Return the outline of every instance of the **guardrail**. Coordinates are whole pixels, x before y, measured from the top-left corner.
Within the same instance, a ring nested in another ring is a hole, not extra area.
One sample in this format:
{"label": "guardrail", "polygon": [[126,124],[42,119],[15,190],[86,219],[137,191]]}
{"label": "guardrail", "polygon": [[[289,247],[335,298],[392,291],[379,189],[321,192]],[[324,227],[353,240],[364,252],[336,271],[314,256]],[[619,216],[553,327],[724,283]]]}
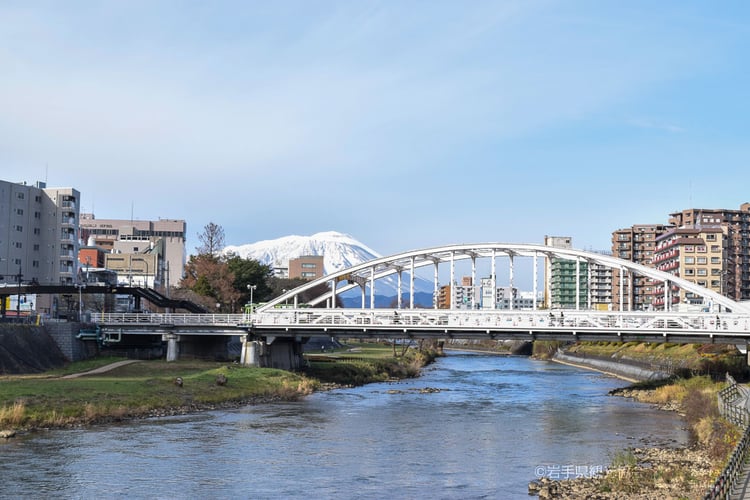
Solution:
{"label": "guardrail", "polygon": [[94,323],[112,325],[222,325],[234,325],[249,324],[250,320],[247,314],[204,314],[182,313],[92,313],[91,320]]}
{"label": "guardrail", "polygon": [[709,491],[704,495],[704,500],[729,499],[731,495],[734,484],[743,472],[750,449],[750,411],[748,411],[748,389],[738,384],[728,373],[726,378],[729,385],[718,393],[720,413],[729,421],[744,428],[743,436],[736,446],[726,466]]}

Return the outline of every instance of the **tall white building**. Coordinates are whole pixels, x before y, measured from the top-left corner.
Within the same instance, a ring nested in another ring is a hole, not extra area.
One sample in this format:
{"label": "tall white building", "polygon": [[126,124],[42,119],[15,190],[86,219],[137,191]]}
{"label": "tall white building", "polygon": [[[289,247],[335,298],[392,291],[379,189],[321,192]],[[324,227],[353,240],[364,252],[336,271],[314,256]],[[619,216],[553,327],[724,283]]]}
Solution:
{"label": "tall white building", "polygon": [[80,193],[72,188],[48,188],[41,182],[31,185],[0,180],[0,276],[0,283],[37,282],[41,284],[73,284],[77,278],[78,230]]}

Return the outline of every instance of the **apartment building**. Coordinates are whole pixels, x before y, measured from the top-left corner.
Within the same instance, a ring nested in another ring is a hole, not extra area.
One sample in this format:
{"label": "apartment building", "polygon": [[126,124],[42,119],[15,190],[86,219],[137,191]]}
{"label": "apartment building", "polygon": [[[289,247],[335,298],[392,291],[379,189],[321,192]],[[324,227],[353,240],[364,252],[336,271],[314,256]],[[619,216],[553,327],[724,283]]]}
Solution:
{"label": "apartment building", "polygon": [[[652,264],[658,270],[680,277],[721,294],[725,292],[725,269],[723,241],[723,229],[717,225],[701,227],[685,227],[673,228],[657,238]],[[652,298],[653,309],[673,309],[677,304],[698,305],[703,303],[703,298],[675,287],[665,288],[664,282],[657,282],[654,287]]]}
{"label": "apartment building", "polygon": [[3,277],[0,283],[35,282],[42,284],[73,284],[77,276],[77,263],[78,243],[77,232],[79,217],[80,193],[72,188],[47,188],[45,183],[39,182],[31,185],[0,180],[0,210],[3,215],[0,219],[0,273]]}
{"label": "apartment building", "polygon": [[670,223],[676,227],[685,227],[702,228],[713,227],[721,229],[721,238],[717,233],[717,240],[708,242],[709,246],[721,245],[722,257],[722,271],[719,279],[709,280],[709,286],[711,281],[719,281],[722,293],[733,300],[742,301],[750,300],[750,203],[742,203],[738,210],[728,209],[711,209],[693,208],[670,214]]}
{"label": "apartment building", "polygon": [[[652,262],[656,248],[656,239],[674,227],[672,225],[658,224],[637,224],[628,228],[618,229],[612,233],[612,255],[619,258],[649,267],[654,267]],[[623,310],[650,310],[655,287],[655,283],[651,278],[615,271],[612,276],[613,290],[613,297],[622,297]],[[615,299],[613,305],[613,309],[620,310],[620,299]]]}
{"label": "apartment building", "polygon": [[[545,263],[544,292],[544,304],[550,308],[572,309],[581,308],[593,308],[601,310],[612,310],[613,296],[613,277],[612,268],[582,259],[578,260],[557,258],[547,258]],[[572,249],[572,238],[568,236],[545,236],[544,245],[561,248]]]}
{"label": "apartment building", "polygon": [[451,303],[452,289],[453,289],[451,285],[444,285],[439,287],[438,294],[438,300],[437,305],[438,309],[451,309]]}
{"label": "apartment building", "polygon": [[[35,282],[41,284],[75,284],[78,276],[77,256],[78,248],[77,230],[79,217],[80,193],[71,187],[47,188],[45,183],[41,182],[30,185],[24,182],[18,183],[0,180],[0,258],[0,285]],[[31,310],[46,314],[53,314],[56,306],[54,298],[47,296],[31,297],[18,296],[11,297],[9,309],[22,314]]]}
{"label": "apartment building", "polygon": [[166,288],[178,285],[183,276],[186,259],[186,224],[185,220],[169,219],[161,219],[153,221],[143,220],[97,219],[94,214],[83,213],[81,217],[80,224],[82,241],[87,241],[89,246],[94,246],[103,249],[106,255],[106,267],[117,270],[119,282]]}
{"label": "apartment building", "polygon": [[550,308],[573,309],[587,307],[588,301],[588,263],[585,261],[580,261],[558,258],[550,258],[549,300]]}
{"label": "apartment building", "polygon": [[452,301],[453,305],[452,309],[473,309],[479,306],[480,291],[478,287],[474,286],[473,281],[471,276],[464,276],[461,280],[461,285],[455,284],[449,288],[451,296],[448,302]]}

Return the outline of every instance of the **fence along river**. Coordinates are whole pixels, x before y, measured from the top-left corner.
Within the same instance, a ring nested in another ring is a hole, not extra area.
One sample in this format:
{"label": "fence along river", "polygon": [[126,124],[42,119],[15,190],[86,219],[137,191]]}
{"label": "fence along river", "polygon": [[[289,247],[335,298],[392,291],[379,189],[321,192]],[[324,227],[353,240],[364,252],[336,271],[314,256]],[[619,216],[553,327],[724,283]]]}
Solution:
{"label": "fence along river", "polygon": [[425,370],[422,378],[318,393],[298,402],[270,404],[78,429],[43,431],[0,442],[0,475],[3,479],[0,497],[129,498],[318,498],[527,498],[527,482],[542,475],[562,478],[593,473],[609,464],[614,453],[630,446],[686,444],[687,435],[678,416],[606,393],[626,383],[597,373],[563,365],[526,358],[452,352]]}

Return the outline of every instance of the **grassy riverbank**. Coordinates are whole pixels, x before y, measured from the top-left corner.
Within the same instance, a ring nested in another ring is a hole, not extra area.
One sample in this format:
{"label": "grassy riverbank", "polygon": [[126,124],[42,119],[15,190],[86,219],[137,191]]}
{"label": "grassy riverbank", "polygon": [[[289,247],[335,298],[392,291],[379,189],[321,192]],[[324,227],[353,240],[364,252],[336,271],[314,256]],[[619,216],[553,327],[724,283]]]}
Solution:
{"label": "grassy riverbank", "polygon": [[665,343],[661,344],[601,342],[564,343],[556,342],[534,342],[534,357],[550,360],[558,349],[585,359],[598,359],[616,363],[636,364],[650,369],[674,374],[669,380],[641,382],[613,391],[612,395],[630,397],[641,402],[654,405],[665,411],[675,411],[683,417],[690,436],[689,446],[676,448],[665,444],[615,451],[611,466],[602,476],[565,481],[554,481],[547,479],[531,485],[548,498],[627,498],[650,499],[673,498],[701,499],[724,467],[741,434],[740,429],[720,417],[717,402],[717,392],[726,385],[723,380],[727,371],[739,380],[748,380],[748,372],[745,357],[732,346],[687,344],[683,345]]}
{"label": "grassy riverbank", "polygon": [[[162,360],[138,361],[101,373],[90,371],[123,360],[116,358],[101,358],[73,364],[63,369],[32,375],[0,377],[0,428],[17,430],[81,425],[143,417],[185,413],[197,410],[283,400],[294,400],[309,394],[327,384],[351,385],[419,375],[419,368],[433,359],[432,355],[411,349],[394,358],[391,346],[367,344],[332,353],[326,361],[312,360],[310,369],[301,374],[266,368],[243,367],[239,365],[195,360],[185,360],[168,363]],[[83,375],[70,378],[75,372]]]}
{"label": "grassy riverbank", "polygon": [[309,368],[304,372],[309,376],[324,383],[338,385],[359,385],[390,380],[415,377],[419,375],[421,368],[432,362],[438,354],[434,347],[423,345],[420,349],[398,347],[394,352],[393,346],[375,343],[352,343],[341,349],[324,354],[308,355]]}

